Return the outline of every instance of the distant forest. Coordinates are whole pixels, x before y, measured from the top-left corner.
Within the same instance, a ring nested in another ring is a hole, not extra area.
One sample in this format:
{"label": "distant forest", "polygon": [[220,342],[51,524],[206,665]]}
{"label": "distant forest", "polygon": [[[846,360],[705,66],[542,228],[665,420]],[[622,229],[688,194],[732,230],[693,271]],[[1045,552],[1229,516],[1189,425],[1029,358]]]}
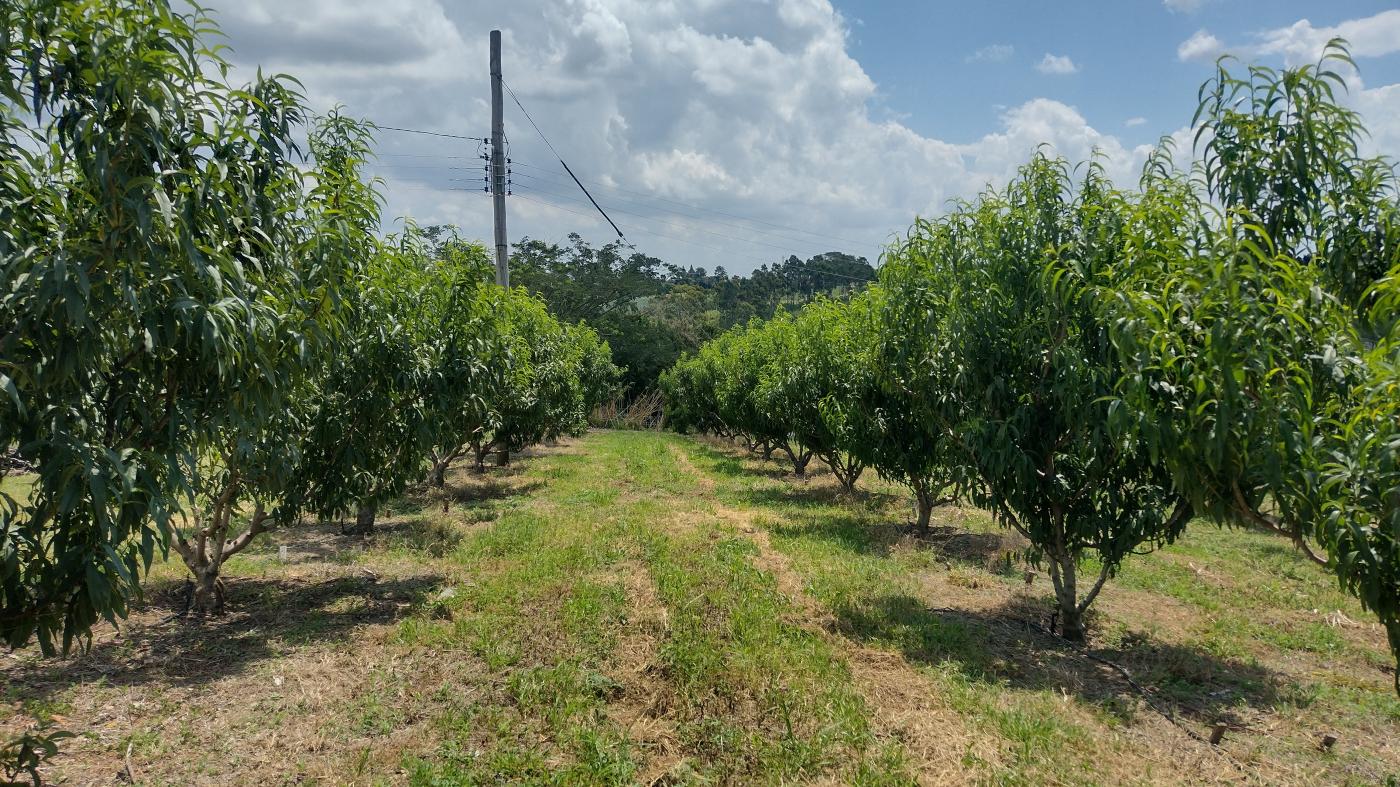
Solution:
{"label": "distant forest", "polygon": [[780,309],[795,310],[819,295],[844,298],[876,278],[875,269],[865,258],[832,251],[803,260],[794,256],[773,265],[763,265],[747,276],[729,274],[721,265],[712,270],[678,266],[631,250],[619,241],[595,248],[574,233],[565,245],[524,238],[514,246],[511,257],[511,283],[539,295],[559,318],[570,322],[585,320],[610,344],[615,364],[624,368],[625,393],[630,396],[653,387],[659,374],[684,352],[691,351],[728,328],[756,317],[766,319]]}

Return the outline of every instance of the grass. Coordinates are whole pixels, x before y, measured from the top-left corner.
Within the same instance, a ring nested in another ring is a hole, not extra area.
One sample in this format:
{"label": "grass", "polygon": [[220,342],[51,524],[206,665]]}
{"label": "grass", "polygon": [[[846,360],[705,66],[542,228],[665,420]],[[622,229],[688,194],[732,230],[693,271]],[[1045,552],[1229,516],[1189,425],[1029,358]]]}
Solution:
{"label": "grass", "polygon": [[[108,781],[129,756],[139,783],[165,784],[240,782],[385,784],[1192,783],[1223,781],[1372,784],[1400,774],[1400,704],[1389,690],[1388,655],[1376,626],[1320,571],[1268,536],[1195,525],[1178,545],[1129,562],[1102,595],[1091,621],[1094,650],[1126,667],[1181,724],[1203,733],[1222,722],[1230,728],[1219,752],[1197,743],[1154,711],[1118,676],[1034,629],[1049,609],[1049,582],[1021,559],[1025,547],[971,508],[939,511],[933,538],[915,539],[901,526],[910,514],[905,494],[871,478],[855,500],[842,497],[829,474],[801,482],[731,446],[650,432],[596,432],[562,447],[545,449],[481,476],[457,470],[445,490],[417,491],[390,508],[373,538],[342,537],[334,525],[299,527],[275,534],[229,563],[229,615],[203,622],[172,620],[182,569],[171,562],[153,572],[148,602],[120,632],[103,628],[89,654],[53,663],[25,650],[4,659],[0,735],[44,719],[81,734],[52,765],[51,780]],[[1315,744],[1324,732],[1339,737],[1330,753]]]}

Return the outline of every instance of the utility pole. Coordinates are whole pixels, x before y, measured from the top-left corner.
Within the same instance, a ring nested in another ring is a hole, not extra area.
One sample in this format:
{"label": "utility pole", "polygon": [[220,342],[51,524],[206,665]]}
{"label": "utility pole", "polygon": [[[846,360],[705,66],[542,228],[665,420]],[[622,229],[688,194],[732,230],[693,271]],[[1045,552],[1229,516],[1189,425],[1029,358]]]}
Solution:
{"label": "utility pole", "polygon": [[501,32],[493,29],[490,33],[490,66],[492,107],[491,156],[491,181],[494,211],[494,232],[496,251],[496,283],[503,287],[509,287],[508,248],[506,224],[507,163],[505,159],[501,51]]}

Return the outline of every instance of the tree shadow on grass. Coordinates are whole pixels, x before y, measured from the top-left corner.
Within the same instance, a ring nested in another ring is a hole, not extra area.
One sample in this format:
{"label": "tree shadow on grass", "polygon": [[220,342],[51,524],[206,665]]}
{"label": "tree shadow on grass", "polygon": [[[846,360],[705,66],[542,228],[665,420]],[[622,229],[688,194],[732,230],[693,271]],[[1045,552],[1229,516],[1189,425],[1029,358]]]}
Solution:
{"label": "tree shadow on grass", "polygon": [[875,515],[842,512],[837,514],[816,516],[798,523],[780,522],[768,525],[770,533],[785,538],[818,540],[836,545],[849,552],[862,555],[888,556],[898,547],[904,546],[927,550],[943,560],[991,570],[1013,562],[1024,546],[1014,537],[1004,532],[976,532],[953,526],[935,525],[923,534],[910,523],[897,524]]}
{"label": "tree shadow on grass", "polygon": [[528,495],[543,488],[545,484],[541,481],[526,482],[512,477],[489,477],[470,483],[456,483],[450,482],[438,493],[452,504],[470,506],[513,497]]}
{"label": "tree shadow on grass", "polygon": [[836,484],[809,483],[799,479],[788,478],[789,483],[775,487],[767,487],[745,490],[739,495],[743,501],[752,505],[770,507],[822,507],[855,505],[862,506],[869,510],[875,510],[901,502],[899,496],[887,493],[857,489],[854,494],[848,494]]}
{"label": "tree shadow on grass", "polygon": [[779,521],[767,523],[765,528],[773,535],[782,538],[804,540],[816,540],[836,546],[845,551],[860,555],[889,556],[901,539],[901,528],[891,523],[871,520],[855,514],[846,513],[829,516],[821,516],[800,522]]}
{"label": "tree shadow on grass", "polygon": [[[749,477],[757,475],[773,478],[793,478],[792,470],[785,456],[781,457],[776,454],[767,462],[762,461],[758,453],[749,453],[740,447],[733,452],[722,450],[703,443],[695,443],[698,450],[710,464],[709,469],[727,477]],[[761,463],[756,468],[748,465],[746,459]],[[809,471],[815,468],[809,466]]]}
{"label": "tree shadow on grass", "polygon": [[[910,661],[941,667],[952,666],[974,681],[1031,690],[1063,691],[1115,712],[1131,707],[1141,696],[1117,671],[1087,657],[1041,627],[1049,608],[1039,600],[1023,596],[1014,598],[999,608],[984,611],[932,608],[913,595],[890,594],[843,605],[836,610],[836,628],[851,640],[896,646]],[[1092,653],[1124,667],[1152,696],[1154,702],[1202,725],[1243,723],[1236,714],[1241,703],[1253,707],[1271,707],[1280,699],[1281,675],[1256,664],[1221,658],[1198,649],[1165,642],[1141,632],[1133,632],[1110,645],[1092,646]]]}
{"label": "tree shadow on grass", "polygon": [[167,581],[147,590],[150,605],[137,616],[143,622],[129,622],[120,636],[97,643],[87,653],[14,665],[2,670],[8,699],[23,701],[44,699],[70,685],[98,681],[117,686],[159,685],[198,686],[237,674],[301,645],[343,642],[364,626],[395,622],[421,598],[444,581],[437,575],[383,581],[363,573],[320,581],[236,579],[227,582],[227,613],[213,618],[180,618],[174,614],[183,607],[185,594],[183,581]]}

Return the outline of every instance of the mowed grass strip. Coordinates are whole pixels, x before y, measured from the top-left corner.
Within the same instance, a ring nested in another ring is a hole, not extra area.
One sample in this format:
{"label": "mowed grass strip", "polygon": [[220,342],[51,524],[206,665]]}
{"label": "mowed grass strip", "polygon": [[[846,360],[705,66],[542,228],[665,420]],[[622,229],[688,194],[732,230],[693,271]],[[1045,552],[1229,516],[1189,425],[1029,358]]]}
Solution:
{"label": "mowed grass strip", "polygon": [[650,433],[594,432],[567,452],[534,459],[524,475],[540,482],[539,489],[500,511],[499,519],[467,536],[449,555],[471,580],[444,598],[433,598],[400,625],[396,641],[408,648],[481,660],[488,677],[459,691],[444,687],[435,747],[407,755],[403,763],[415,785],[500,782],[626,784],[664,779],[672,783],[773,783],[827,779],[855,783],[909,783],[898,745],[875,739],[847,668],[777,590],[773,576],[754,567],[755,546],[705,509],[694,475],[678,467],[672,447],[680,438]]}
{"label": "mowed grass strip", "polygon": [[[1400,778],[1400,703],[1392,693],[1384,635],[1327,574],[1293,555],[1287,545],[1266,534],[1225,530],[1197,521],[1180,543],[1152,555],[1132,558],[1102,592],[1091,633],[1096,651],[1126,666],[1184,723],[1205,734],[1218,722],[1228,727],[1222,753],[1211,752],[1157,715],[1117,674],[1068,650],[1039,631],[1051,609],[1049,582],[1024,561],[1024,542],[999,530],[984,512],[956,507],[936,511],[932,538],[917,539],[904,527],[911,517],[908,493],[869,477],[860,481],[865,492],[852,500],[840,495],[834,479],[824,472],[805,482],[790,478],[783,468],[721,441],[697,440],[686,444],[691,463],[713,481],[711,493],[720,504],[747,511],[789,561],[810,594],[835,618],[838,630],[851,641],[897,654],[930,680],[935,693],[994,745],[997,757],[970,752],[963,758],[971,780],[999,783],[1182,783],[1227,782],[1370,784]],[[1326,733],[1351,743],[1323,752],[1317,744]]]}

